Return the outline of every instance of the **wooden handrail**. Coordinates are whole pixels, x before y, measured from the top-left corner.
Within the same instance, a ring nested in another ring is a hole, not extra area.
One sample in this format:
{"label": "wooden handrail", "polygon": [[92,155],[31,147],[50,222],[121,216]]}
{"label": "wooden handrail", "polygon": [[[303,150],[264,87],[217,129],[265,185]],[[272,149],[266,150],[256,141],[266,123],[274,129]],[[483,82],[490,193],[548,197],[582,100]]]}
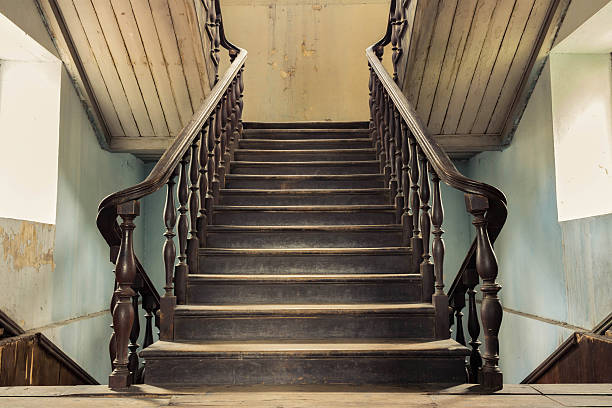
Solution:
{"label": "wooden handrail", "polygon": [[[172,329],[174,306],[184,291],[184,281],[189,268],[197,268],[193,263],[194,253],[196,261],[199,236],[205,237],[205,221],[209,203],[199,197],[199,190],[206,192],[208,187],[207,172],[213,186],[218,186],[218,172],[222,171],[224,157],[242,131],[241,123],[243,78],[242,73],[248,52],[230,43],[225,35],[219,0],[213,0],[203,4],[208,11],[206,26],[211,42],[211,56],[215,63],[215,85],[187,124],[174,139],[144,181],[110,195],[103,199],[98,208],[97,227],[109,246],[111,262],[115,265],[115,289],[111,303],[114,333],[109,346],[114,371],[109,378],[109,387],[114,388],[123,388],[128,386],[142,374],[138,364],[137,343],[140,329],[137,316],[138,293],[143,297],[142,305],[146,312],[147,326],[143,348],[152,343],[151,320],[157,311],[160,315],[155,321],[160,330],[160,337],[167,339]],[[180,179],[178,195],[180,204],[178,224],[180,251],[174,276],[174,265],[177,254],[173,241],[176,218],[174,201],[166,208],[164,218],[167,227],[164,260],[166,266],[165,295],[161,297],[133,251],[133,239],[134,221],[140,211],[139,200],[167,186],[171,198],[175,178],[180,172]],[[217,78],[218,57],[219,45],[229,51],[231,64],[221,78]],[[190,175],[185,174],[191,160]],[[187,241],[191,258],[187,260]],[[210,126],[209,138],[205,139],[206,132]],[[120,216],[122,220],[121,226],[116,220]],[[190,239],[186,238],[190,224]]]}
{"label": "wooden handrail", "polygon": [[[415,220],[418,226],[418,215],[421,210],[421,222],[425,221],[423,237],[412,241],[414,253],[424,248],[415,246],[419,242],[425,246],[421,271],[423,277],[423,268],[432,267],[429,257],[429,231],[431,220],[434,219],[434,259],[438,254],[439,260],[443,260],[444,247],[441,241],[443,212],[441,203],[434,202],[434,218],[429,213],[429,183],[426,177],[428,173],[432,174],[435,189],[438,181],[465,193],[467,211],[473,215],[477,234],[446,296],[442,290],[442,265],[436,265],[436,291],[433,301],[436,305],[436,295],[445,299],[438,304],[448,309],[448,300],[452,302],[455,296],[463,296],[478,283],[478,275],[484,280],[481,289],[485,295],[483,306],[490,315],[483,324],[492,330],[485,331],[485,362],[483,382],[488,388],[501,389],[501,372],[497,366],[498,355],[497,334],[501,320],[501,305],[496,295],[501,287],[495,281],[497,274],[497,264],[492,244],[498,236],[507,218],[507,200],[503,193],[491,185],[468,178],[459,172],[447,154],[434,139],[396,82],[381,63],[385,46],[392,42],[393,47],[394,77],[398,78],[396,62],[400,55],[406,2],[397,3],[391,0],[389,18],[385,35],[382,39],[365,50],[371,72],[370,83],[371,132],[380,152],[381,160],[392,191],[397,188],[403,195],[395,203],[408,202],[408,184],[416,192],[419,187],[412,174],[406,183],[399,171],[403,160],[405,168],[418,167],[414,175],[419,177],[418,162],[422,163],[420,184],[427,187],[419,191],[417,197],[423,196],[425,202],[420,201],[421,207],[413,208],[415,203],[419,203],[419,198],[410,204],[412,212],[417,214]],[[446,319],[444,310],[437,311],[437,320]],[[406,147],[411,143],[416,143],[419,147],[413,151]],[[420,254],[416,254],[416,266],[421,262]],[[407,154],[412,158],[409,167],[406,159]],[[472,339],[476,348],[480,345],[477,339]],[[469,333],[479,333],[479,326]],[[444,331],[445,324],[436,325]],[[441,192],[435,190],[438,200]],[[434,283],[424,280],[426,286]],[[414,233],[421,233],[416,226]],[[403,193],[401,188],[402,180],[404,187]],[[428,299],[432,300],[431,291]]]}

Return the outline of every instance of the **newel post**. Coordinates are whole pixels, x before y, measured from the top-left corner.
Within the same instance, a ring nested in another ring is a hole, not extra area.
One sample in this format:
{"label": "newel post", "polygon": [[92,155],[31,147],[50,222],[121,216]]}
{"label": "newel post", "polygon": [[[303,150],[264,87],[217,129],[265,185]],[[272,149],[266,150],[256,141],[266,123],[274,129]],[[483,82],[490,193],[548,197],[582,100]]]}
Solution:
{"label": "newel post", "polygon": [[112,311],[112,315],[116,353],[113,363],[113,370],[109,377],[109,387],[113,389],[127,388],[131,385],[131,374],[128,367],[129,362],[128,355],[128,346],[135,316],[132,299],[135,295],[133,287],[136,277],[136,261],[133,248],[133,232],[135,228],[134,220],[139,214],[140,210],[139,201],[131,201],[117,206],[117,215],[122,218],[121,228],[121,241],[115,269],[116,287],[114,294],[116,301]]}
{"label": "newel post", "polygon": [[497,294],[502,287],[496,282],[498,271],[498,266],[495,254],[489,238],[485,214],[489,208],[489,202],[486,197],[472,194],[465,194],[467,211],[474,216],[473,224],[476,228],[477,236],[476,261],[476,271],[482,280],[481,289],[483,295],[481,307],[481,316],[484,335],[484,353],[482,357],[484,361],[481,371],[480,383],[486,388],[492,390],[503,389],[503,375],[498,365],[499,357],[499,343],[498,336],[503,314],[502,306]]}

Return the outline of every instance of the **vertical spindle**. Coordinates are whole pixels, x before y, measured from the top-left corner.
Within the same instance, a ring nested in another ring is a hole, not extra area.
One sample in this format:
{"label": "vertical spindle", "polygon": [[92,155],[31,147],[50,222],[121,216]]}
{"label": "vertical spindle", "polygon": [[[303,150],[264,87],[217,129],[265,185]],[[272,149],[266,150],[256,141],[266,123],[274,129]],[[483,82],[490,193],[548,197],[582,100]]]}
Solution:
{"label": "vertical spindle", "polygon": [[209,126],[207,141],[207,153],[208,155],[206,171],[208,182],[208,186],[205,199],[205,210],[206,210],[208,225],[212,222],[213,213],[212,209],[215,201],[214,190],[216,174],[216,161],[215,157],[216,141],[215,133],[216,131],[216,123],[215,118],[212,114],[208,122]]}
{"label": "vertical spindle", "polygon": [[395,196],[396,220],[397,223],[401,224],[405,198],[404,199],[402,164],[402,127],[403,121],[400,117],[398,110],[394,108],[395,131],[394,132],[394,168],[395,170],[397,190]]}
{"label": "vertical spindle", "polygon": [[174,180],[177,174],[178,167],[167,181],[166,199],[164,209],[164,223],[166,229],[164,233],[165,241],[162,249],[165,271],[165,284],[164,288],[165,292],[160,301],[160,340],[172,341],[174,337],[174,328],[173,324],[174,310],[176,303],[176,297],[173,292],[174,272],[174,267],[176,256],[176,249],[174,241],[176,220],[176,208],[174,198]]}
{"label": "vertical spindle", "polygon": [[412,257],[412,273],[420,273],[420,265],[422,256],[423,248],[419,227],[420,202],[419,195],[419,170],[417,152],[418,147],[414,136],[410,135],[409,143],[410,145],[410,160],[409,158],[410,176],[411,202],[412,222],[413,231],[411,239]]}
{"label": "vertical spindle", "polygon": [[[422,278],[423,292],[423,301],[431,302],[434,289],[434,274],[433,265],[430,260],[431,256],[430,251],[430,241],[431,221],[429,199],[430,201],[430,189],[428,175],[428,165],[427,158],[421,148],[418,148],[418,155],[420,166],[420,185],[419,196],[421,204],[421,210],[420,219],[422,243],[423,250],[422,255],[422,261],[420,265],[420,273]],[[447,315],[445,312],[445,320],[447,320]]]}
{"label": "vertical spindle", "polygon": [[398,182],[395,163],[396,157],[396,135],[397,113],[392,100],[389,96],[389,125],[388,144],[389,148],[388,153],[388,164],[390,168],[389,181],[389,187],[392,200],[396,199],[398,188]]}
{"label": "vertical spindle", "polygon": [[200,168],[199,144],[201,143],[202,132],[198,132],[191,146],[191,156],[189,174],[189,179],[190,183],[189,188],[190,192],[189,197],[189,236],[187,243],[187,264],[189,268],[189,273],[196,274],[198,269],[198,252],[199,244],[198,217],[200,213],[200,196],[199,191],[200,183],[199,179],[201,175]]}
{"label": "vertical spindle", "polygon": [[412,220],[412,216],[410,213],[410,177],[409,170],[410,172],[409,162],[410,152],[409,150],[410,146],[408,141],[410,137],[410,131],[406,123],[401,119],[401,155],[402,167],[401,171],[402,177],[402,189],[404,193],[404,205],[402,213],[401,223],[403,227],[403,241],[404,245],[409,245],[413,231]]}
{"label": "vertical spindle", "polygon": [[430,170],[432,178],[433,192],[433,206],[431,218],[433,226],[433,235],[432,252],[434,263],[435,289],[432,299],[436,312],[436,330],[437,338],[442,339],[450,338],[450,331],[448,317],[448,312],[449,308],[447,295],[444,292],[443,268],[445,251],[445,245],[442,236],[444,232],[442,228],[444,217],[444,211],[441,194],[439,176],[430,165]]}
{"label": "vertical spindle", "polygon": [[463,278],[463,282],[467,289],[468,299],[468,332],[470,336],[470,340],[469,344],[471,348],[468,367],[468,381],[471,383],[478,383],[478,377],[482,364],[482,359],[479,348],[481,344],[479,340],[480,332],[480,324],[478,319],[476,301],[476,292],[475,288],[479,281],[478,275],[475,269],[469,267],[464,273]]}
{"label": "vertical spindle", "polygon": [[178,234],[179,249],[178,262],[175,269],[175,286],[174,291],[177,298],[177,304],[185,304],[187,275],[188,277],[187,252],[188,224],[187,207],[188,195],[187,170],[187,166],[189,162],[189,152],[186,152],[182,158],[179,165],[180,170],[179,181],[177,192],[177,196],[179,203],[178,213],[179,213],[177,230]]}
{"label": "vertical spindle", "polygon": [[142,280],[137,276],[133,289],[134,289],[134,295],[132,298],[132,306],[134,313],[134,320],[130,334],[128,349],[128,366],[131,376],[130,382],[133,384],[139,383],[139,363],[138,350],[140,346],[137,343],[140,333],[139,308],[139,296],[137,288],[142,287]]}

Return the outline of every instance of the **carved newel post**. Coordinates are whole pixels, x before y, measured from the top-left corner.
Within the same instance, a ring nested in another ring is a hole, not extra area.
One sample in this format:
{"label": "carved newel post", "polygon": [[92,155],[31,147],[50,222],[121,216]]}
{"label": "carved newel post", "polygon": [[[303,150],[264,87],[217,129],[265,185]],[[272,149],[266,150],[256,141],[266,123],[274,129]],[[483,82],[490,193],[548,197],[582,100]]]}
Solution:
{"label": "carved newel post", "polygon": [[484,361],[481,371],[481,384],[486,388],[492,390],[503,389],[503,375],[498,365],[499,357],[499,345],[498,336],[503,314],[501,303],[497,294],[502,287],[496,282],[498,271],[497,260],[489,238],[485,214],[489,207],[488,199],[483,196],[471,194],[465,194],[467,211],[474,216],[473,224],[476,228],[477,234],[476,265],[476,271],[482,280],[481,289],[483,295],[481,309],[482,326],[484,333],[484,353],[482,357]]}
{"label": "carved newel post", "polygon": [[136,276],[136,261],[133,249],[133,231],[135,227],[134,220],[139,214],[139,201],[131,201],[117,206],[117,214],[122,218],[121,229],[121,243],[115,269],[117,286],[115,294],[117,301],[113,309],[112,315],[114,332],[114,339],[116,347],[116,354],[113,364],[114,369],[109,377],[109,387],[113,389],[125,388],[131,385],[131,376],[128,366],[128,345],[135,316],[132,299],[135,295],[133,288]]}

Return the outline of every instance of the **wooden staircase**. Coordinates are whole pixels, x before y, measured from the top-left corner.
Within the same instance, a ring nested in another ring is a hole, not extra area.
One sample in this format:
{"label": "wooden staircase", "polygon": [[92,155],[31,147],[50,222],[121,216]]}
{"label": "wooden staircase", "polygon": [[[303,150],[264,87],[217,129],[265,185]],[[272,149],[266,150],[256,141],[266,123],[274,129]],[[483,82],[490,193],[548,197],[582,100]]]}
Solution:
{"label": "wooden staircase", "polygon": [[422,277],[409,271],[411,252],[394,208],[390,190],[386,186],[366,127],[329,124],[312,125],[307,128],[289,124],[286,129],[265,128],[247,129],[235,152],[206,236],[206,248],[200,248],[198,273],[188,276],[186,302],[174,310],[174,342],[157,342],[140,353],[146,362],[145,383],[158,385],[245,384],[392,384],[422,382],[460,383],[465,381],[465,358],[470,352],[452,339],[436,341],[434,308],[431,303],[421,303]]}

